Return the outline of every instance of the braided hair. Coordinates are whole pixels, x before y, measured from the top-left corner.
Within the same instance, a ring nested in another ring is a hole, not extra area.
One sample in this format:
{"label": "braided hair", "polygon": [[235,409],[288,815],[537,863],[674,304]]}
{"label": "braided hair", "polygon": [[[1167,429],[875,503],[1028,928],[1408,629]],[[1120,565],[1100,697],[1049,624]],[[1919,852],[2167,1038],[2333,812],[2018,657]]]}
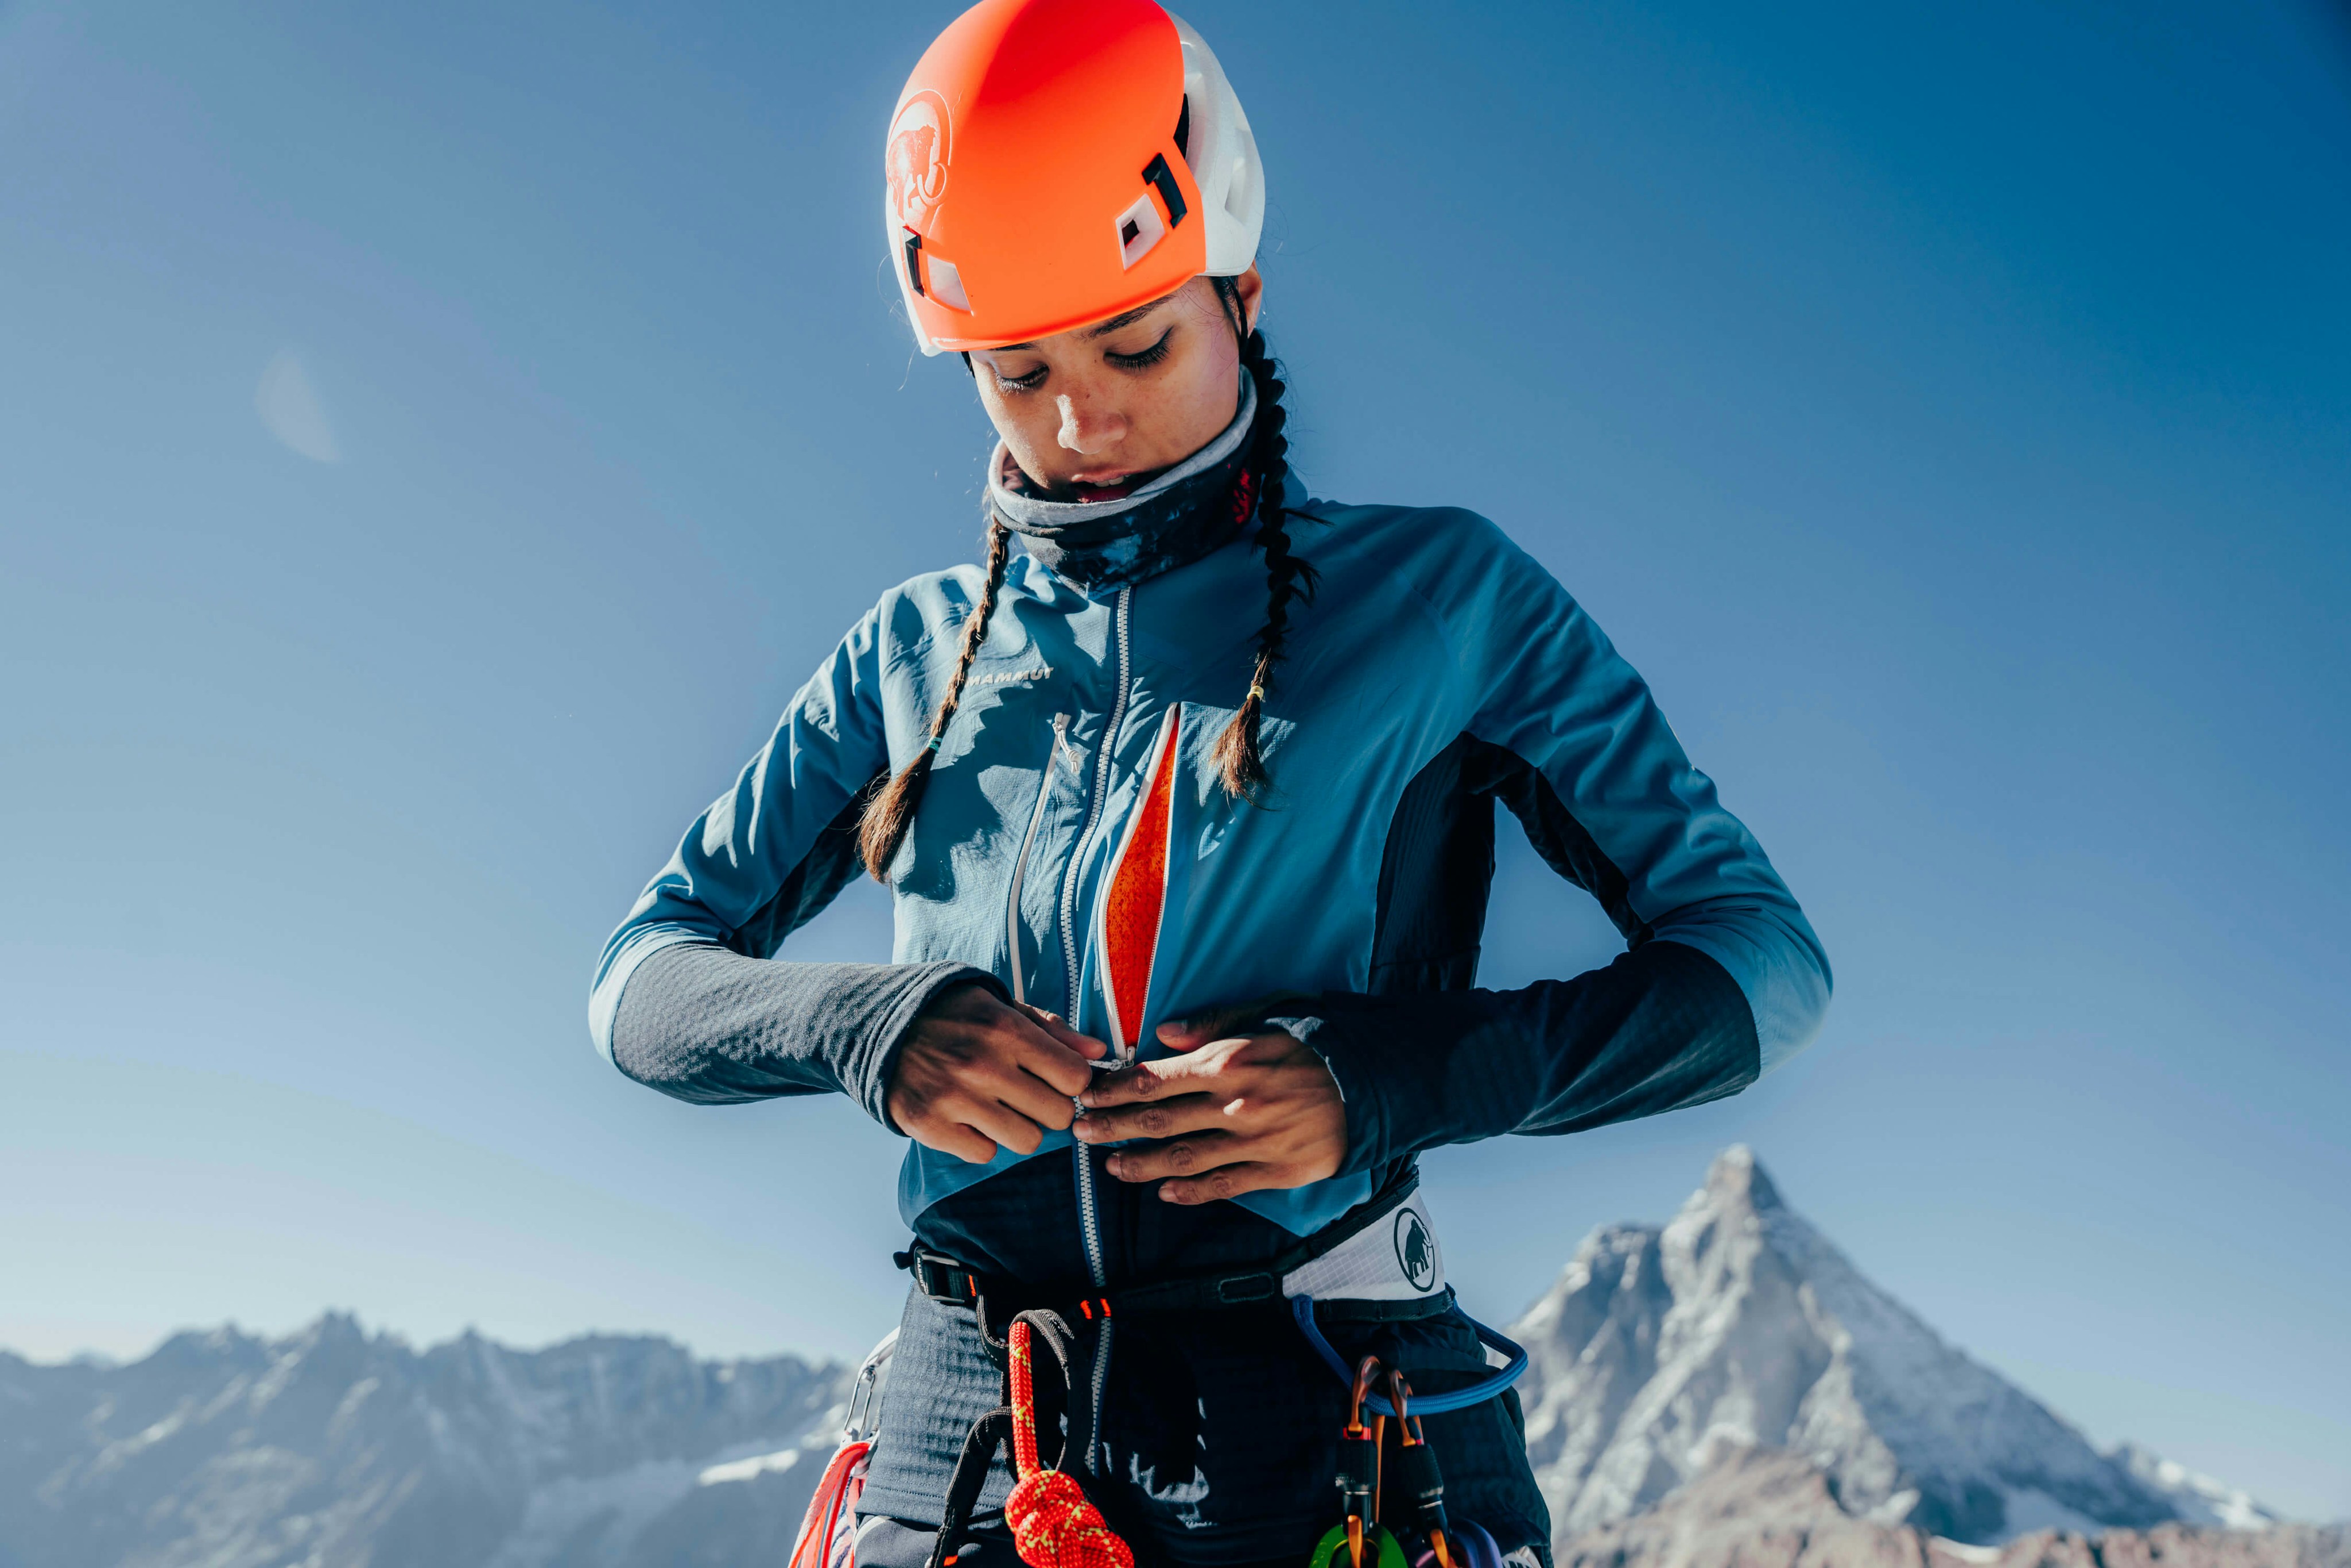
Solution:
{"label": "braided hair", "polygon": [[[1282,505],[1288,471],[1283,382],[1260,329],[1250,328],[1234,279],[1219,277],[1211,280],[1239,340],[1241,365],[1255,383],[1259,408],[1235,504],[1256,513],[1259,542],[1266,557],[1269,601],[1266,622],[1259,631],[1248,695],[1215,745],[1213,755],[1224,789],[1236,799],[1258,800],[1269,782],[1259,741],[1264,702],[1276,666],[1286,653],[1290,606],[1295,599],[1311,601],[1317,579],[1312,567],[1291,553],[1285,524],[1290,510]],[[967,618],[958,659],[923,750],[885,784],[877,773],[857,831],[860,856],[872,877],[883,883],[922,799],[938,747],[963,696],[967,679],[985,638],[1008,565],[1011,531],[992,517],[988,528],[985,586],[977,604]]]}
{"label": "braided hair", "polygon": [[1269,602],[1266,621],[1259,632],[1249,686],[1243,704],[1217,739],[1212,754],[1226,791],[1237,799],[1259,800],[1269,781],[1259,740],[1264,703],[1276,667],[1285,655],[1291,601],[1311,601],[1318,577],[1312,566],[1292,554],[1285,523],[1291,510],[1283,505],[1288,472],[1284,383],[1260,329],[1249,325],[1234,279],[1218,276],[1213,281],[1240,340],[1240,361],[1256,386],[1258,407],[1246,473],[1254,481],[1258,538],[1266,559]]}
{"label": "braided hair", "polygon": [[[985,581],[979,601],[966,620],[958,657],[947,690],[931,724],[926,745],[897,775],[877,789],[862,814],[858,832],[858,851],[868,872],[878,882],[888,882],[887,868],[896,855],[919,805],[943,737],[960,704],[973,665],[985,639],[1008,562],[1011,532],[1002,522],[991,518],[988,528]],[[882,785],[879,773],[873,785]]]}

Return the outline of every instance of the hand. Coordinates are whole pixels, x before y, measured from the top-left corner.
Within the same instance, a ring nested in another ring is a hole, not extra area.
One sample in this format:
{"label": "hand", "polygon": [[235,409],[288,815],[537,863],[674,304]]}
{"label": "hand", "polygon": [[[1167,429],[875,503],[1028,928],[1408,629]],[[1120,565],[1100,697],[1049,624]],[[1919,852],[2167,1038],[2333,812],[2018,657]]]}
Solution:
{"label": "hand", "polygon": [[1108,1054],[1105,1043],[1071,1030],[1056,1016],[1026,1005],[1007,1002],[985,984],[972,982],[942,991],[919,1013],[901,1048],[884,1101],[891,1121],[917,1142],[977,1165],[993,1160],[1002,1146],[1028,1155],[1040,1147],[1045,1130],[1069,1128],[1076,1115],[1072,1098],[1092,1081],[1089,1061]]}
{"label": "hand", "polygon": [[1346,1151],[1344,1105],[1332,1075],[1316,1051],[1287,1033],[1225,1036],[1229,1023],[1263,1009],[1261,1003],[1159,1027],[1158,1039],[1183,1055],[1138,1065],[1098,1079],[1080,1098],[1088,1112],[1075,1125],[1081,1143],[1098,1144],[1141,1138],[1163,1140],[1149,1146],[1123,1148],[1110,1155],[1105,1166],[1113,1177],[1128,1182],[1159,1181],[1162,1200],[1192,1205],[1258,1190],[1293,1188],[1336,1174]]}

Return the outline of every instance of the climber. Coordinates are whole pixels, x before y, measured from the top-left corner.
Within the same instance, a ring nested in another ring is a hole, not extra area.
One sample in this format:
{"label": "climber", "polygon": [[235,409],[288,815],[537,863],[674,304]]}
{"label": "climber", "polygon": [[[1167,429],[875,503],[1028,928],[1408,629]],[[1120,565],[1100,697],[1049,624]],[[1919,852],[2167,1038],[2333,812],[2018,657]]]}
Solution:
{"label": "climber", "polygon": [[[960,356],[998,437],[985,468],[985,559],[890,588],[792,699],[763,750],[695,821],[605,948],[590,1009],[596,1043],[631,1078],[700,1103],[839,1092],[908,1144],[898,1186],[914,1276],[860,1496],[854,1551],[867,1568],[1013,1558],[999,1511],[1015,1474],[990,1437],[962,1531],[940,1531],[959,1458],[1007,1403],[1008,1324],[1045,1310],[1068,1325],[1079,1357],[1055,1462],[1141,1563],[1301,1565],[1341,1517],[1332,1483],[1354,1364],[1368,1354],[1411,1380],[1412,1437],[1442,1469],[1444,1518],[1528,1567],[1549,1563],[1548,1520],[1487,1334],[1457,1308],[1416,1162],[1426,1150],[1502,1134],[1566,1134],[1735,1094],[1811,1040],[1831,988],[1823,948],[1760,847],[1687,758],[1642,680],[1561,585],[1490,522],[1468,512],[1314,500],[1289,468],[1284,383],[1261,328],[1264,173],[1242,105],[1205,41],[1150,0],[982,0],[929,47],[893,109],[883,160],[886,255],[920,348]],[[1552,868],[1597,899],[1626,945],[1606,967],[1507,991],[1473,989],[1500,800]],[[893,963],[793,963],[774,955],[862,868],[894,895]]]}

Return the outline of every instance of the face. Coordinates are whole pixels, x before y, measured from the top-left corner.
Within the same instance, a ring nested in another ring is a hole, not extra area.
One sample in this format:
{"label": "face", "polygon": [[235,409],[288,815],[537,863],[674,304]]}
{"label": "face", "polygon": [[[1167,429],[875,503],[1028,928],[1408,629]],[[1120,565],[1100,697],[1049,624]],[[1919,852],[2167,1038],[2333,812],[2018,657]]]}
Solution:
{"label": "face", "polygon": [[[1058,499],[1092,501],[1123,497],[1198,451],[1231,423],[1238,405],[1239,353],[1235,327],[1211,280],[1204,276],[1148,305],[1086,328],[971,354],[977,393],[1019,469]],[[1247,329],[1254,325],[1263,283],[1254,267],[1236,278]]]}

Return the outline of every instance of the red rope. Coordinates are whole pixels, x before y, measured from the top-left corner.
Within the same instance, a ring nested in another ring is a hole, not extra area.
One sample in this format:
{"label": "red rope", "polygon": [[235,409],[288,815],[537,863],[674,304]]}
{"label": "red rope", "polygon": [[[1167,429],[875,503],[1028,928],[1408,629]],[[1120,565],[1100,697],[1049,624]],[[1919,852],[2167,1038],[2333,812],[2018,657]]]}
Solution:
{"label": "red rope", "polygon": [[1038,1456],[1030,1326],[1016,1319],[1009,1334],[1008,1361],[1014,1419],[1014,1463],[1019,1480],[1005,1503],[1005,1515],[1020,1558],[1031,1568],[1134,1568],[1134,1555],[1129,1545],[1111,1531],[1071,1475],[1040,1468]]}

